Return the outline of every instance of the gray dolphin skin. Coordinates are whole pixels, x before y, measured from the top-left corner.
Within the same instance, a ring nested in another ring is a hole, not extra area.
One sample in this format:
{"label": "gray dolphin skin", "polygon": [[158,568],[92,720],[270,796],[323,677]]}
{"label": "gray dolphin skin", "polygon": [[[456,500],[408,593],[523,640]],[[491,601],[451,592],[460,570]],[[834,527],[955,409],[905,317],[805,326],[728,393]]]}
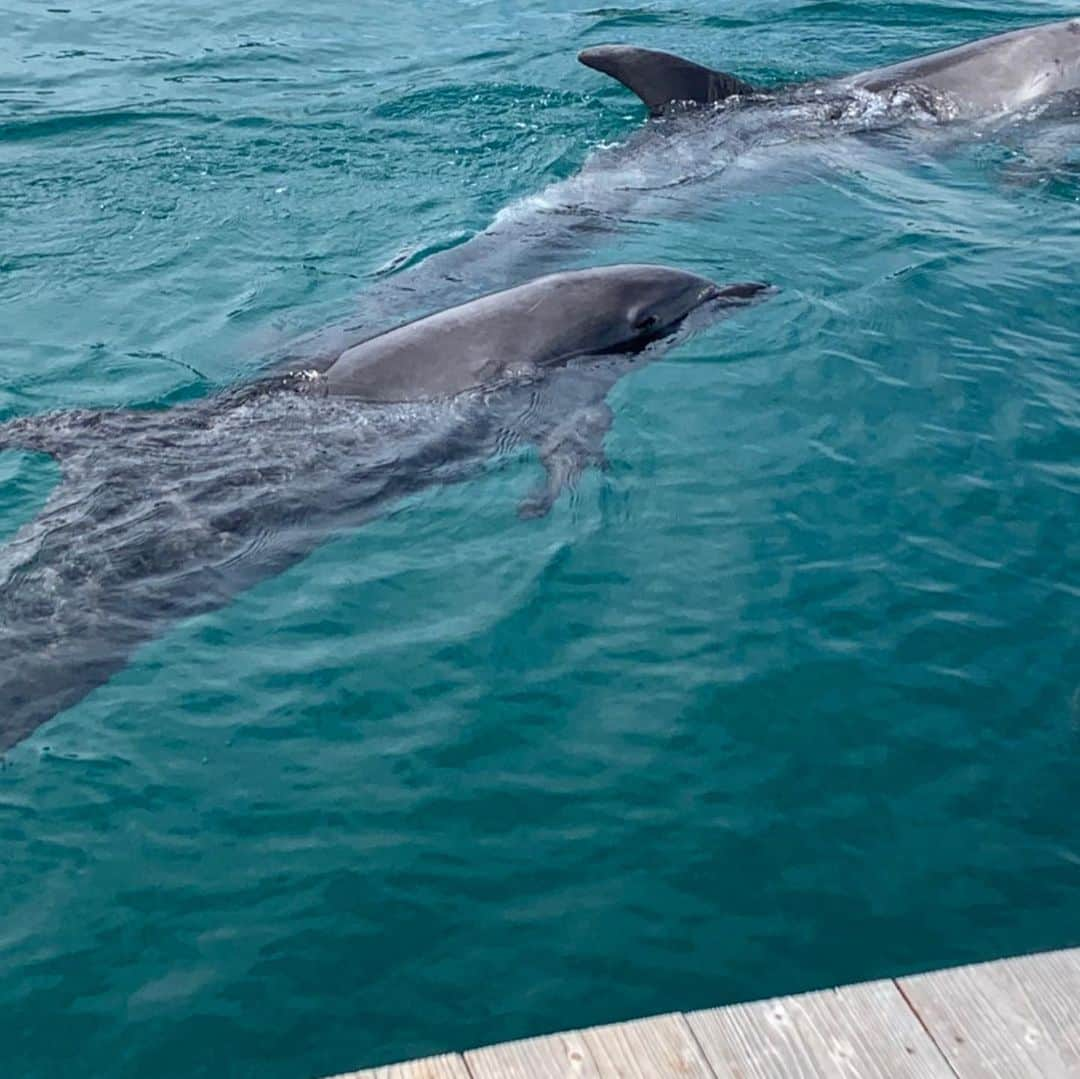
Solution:
{"label": "gray dolphin skin", "polygon": [[[506,207],[487,228],[463,243],[433,253],[405,269],[378,278],[364,293],[360,319],[330,329],[285,351],[281,361],[318,354],[313,366],[324,368],[349,345],[414,314],[417,296],[434,297],[444,306],[460,303],[474,290],[501,287],[567,264],[624,228],[628,219],[693,216],[705,205],[766,184],[799,183],[825,169],[845,168],[875,150],[865,136],[899,128],[955,142],[967,133],[964,122],[978,126],[980,139],[992,138],[1000,129],[1009,140],[1033,138],[1051,119],[1052,106],[1075,93],[1080,85],[1080,20],[1073,19],[1010,32],[895,65],[813,83],[762,90],[737,77],[668,53],[622,45],[604,45],[584,50],[579,59],[588,66],[617,78],[641,97],[655,118],[617,145],[596,150],[576,173]],[[1075,108],[1068,107],[1064,120],[1075,127]]]}
{"label": "gray dolphin skin", "polygon": [[921,87],[939,96],[939,107],[944,118],[999,114],[1016,110],[1044,98],[1080,89],[1080,19],[1071,19],[1005,33],[954,48],[863,73],[840,83],[875,93],[902,86]]}
{"label": "gray dolphin skin", "polygon": [[702,303],[718,297],[717,287],[704,279],[679,271],[649,266],[619,266],[554,274],[438,313],[369,340],[344,352],[325,372],[327,391],[374,401],[426,400],[535,375],[580,353],[613,351],[637,338],[669,329]]}
{"label": "gray dolphin skin", "polygon": [[605,45],[583,50],[578,59],[585,65],[615,78],[640,97],[653,115],[658,115],[674,103],[714,104],[736,95],[748,96],[755,92],[753,86],[727,73],[713,70],[671,53],[622,45]]}
{"label": "gray dolphin skin", "polygon": [[631,264],[552,275],[413,322],[343,354],[323,375],[303,372],[256,381],[195,403],[166,410],[81,411],[15,419],[0,427],[0,450],[24,449],[53,455],[64,476],[42,513],[0,550],[0,751],[11,746],[121,670],[133,650],[179,619],[214,610],[248,587],[289,567],[336,531],[363,524],[409,493],[474,477],[491,457],[521,447],[537,448],[545,477],[518,508],[522,517],[542,516],[587,468],[604,463],[603,441],[612,419],[605,397],[619,378],[659,355],[688,317],[707,319],[767,296],[768,287],[754,282],[720,287],[694,273]]}
{"label": "gray dolphin skin", "polygon": [[[1080,89],[1080,19],[1071,19],[1005,33],[932,54],[827,82],[814,88],[820,92],[844,93],[862,90],[876,95],[902,89],[921,92],[924,106],[941,119],[991,115],[1013,111],[1040,99]],[[714,71],[672,54],[622,45],[588,48],[578,55],[583,64],[614,77],[638,95],[655,115],[676,104],[714,104],[736,95],[751,96],[755,90],[731,74]]]}

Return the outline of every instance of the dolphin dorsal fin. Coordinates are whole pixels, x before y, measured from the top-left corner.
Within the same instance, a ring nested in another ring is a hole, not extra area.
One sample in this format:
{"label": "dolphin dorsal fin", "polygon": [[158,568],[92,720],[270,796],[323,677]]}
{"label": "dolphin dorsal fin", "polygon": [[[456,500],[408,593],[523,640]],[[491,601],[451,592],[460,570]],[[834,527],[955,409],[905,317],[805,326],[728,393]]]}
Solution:
{"label": "dolphin dorsal fin", "polygon": [[586,49],[579,54],[579,61],[591,68],[612,76],[641,98],[654,116],[660,113],[667,107],[680,101],[705,105],[721,101],[733,95],[753,93],[753,87],[732,75],[710,69],[673,54],[623,45],[605,45]]}

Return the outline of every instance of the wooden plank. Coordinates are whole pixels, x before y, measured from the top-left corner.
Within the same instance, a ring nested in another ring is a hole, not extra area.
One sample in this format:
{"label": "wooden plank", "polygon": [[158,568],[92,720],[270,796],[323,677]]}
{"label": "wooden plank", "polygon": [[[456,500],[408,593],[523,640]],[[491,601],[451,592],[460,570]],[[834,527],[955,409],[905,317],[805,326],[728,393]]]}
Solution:
{"label": "wooden plank", "polygon": [[568,1032],[549,1036],[536,1038],[488,1047],[465,1054],[466,1065],[474,1079],[599,1079],[600,1075],[581,1032]]}
{"label": "wooden plank", "polygon": [[582,1033],[601,1079],[673,1079],[680,1076],[689,1079],[715,1079],[683,1015],[677,1013],[626,1023],[592,1028]]}
{"label": "wooden plank", "polygon": [[675,1014],[496,1046],[476,1051],[355,1072],[336,1079],[670,1079],[681,1076],[691,1079],[1074,1079],[1080,1079],[1080,948],[923,975],[684,1015]]}
{"label": "wooden plank", "polygon": [[685,1017],[718,1079],[894,1079],[953,1079],[953,1072],[892,981],[880,981],[833,990],[697,1012]]}
{"label": "wooden plank", "polygon": [[900,979],[898,985],[962,1079],[1078,1079],[1080,1075],[1080,949],[1019,958]]}
{"label": "wooden plank", "polygon": [[457,1054],[447,1054],[415,1061],[384,1066],[337,1076],[332,1079],[470,1079],[469,1073],[462,1057]]}
{"label": "wooden plank", "polygon": [[466,1054],[467,1065],[474,1079],[672,1079],[679,1076],[688,1079],[715,1079],[683,1017],[677,1013],[623,1024],[617,1024],[490,1047]]}

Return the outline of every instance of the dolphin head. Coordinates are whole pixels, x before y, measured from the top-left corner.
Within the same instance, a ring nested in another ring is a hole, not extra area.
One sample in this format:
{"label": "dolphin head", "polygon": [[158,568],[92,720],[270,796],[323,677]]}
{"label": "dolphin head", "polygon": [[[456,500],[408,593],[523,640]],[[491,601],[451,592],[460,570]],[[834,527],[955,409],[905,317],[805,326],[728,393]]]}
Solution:
{"label": "dolphin head", "polygon": [[469,390],[532,376],[538,371],[568,363],[576,357],[634,353],[674,332],[688,315],[705,306],[727,307],[749,303],[769,290],[767,285],[751,282],[721,287],[697,274],[653,265],[617,265],[551,274],[418,319],[347,349],[326,371],[324,384],[328,394],[384,402],[417,401],[451,397]]}
{"label": "dolphin head", "polygon": [[719,308],[746,305],[770,292],[770,286],[757,282],[745,282],[721,286],[703,277],[686,271],[654,265],[620,265],[591,269],[563,275],[567,296],[563,306],[566,330],[577,337],[583,350],[591,353],[633,351],[674,332],[691,312],[706,306]]}

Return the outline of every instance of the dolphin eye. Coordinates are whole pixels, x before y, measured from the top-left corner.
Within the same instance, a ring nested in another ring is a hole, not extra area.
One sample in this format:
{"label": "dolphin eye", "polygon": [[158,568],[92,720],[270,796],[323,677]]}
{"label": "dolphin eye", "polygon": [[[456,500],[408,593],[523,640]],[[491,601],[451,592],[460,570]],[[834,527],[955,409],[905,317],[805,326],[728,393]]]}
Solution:
{"label": "dolphin eye", "polygon": [[654,328],[659,321],[656,315],[644,315],[635,322],[633,327],[635,331],[642,332],[646,332]]}

